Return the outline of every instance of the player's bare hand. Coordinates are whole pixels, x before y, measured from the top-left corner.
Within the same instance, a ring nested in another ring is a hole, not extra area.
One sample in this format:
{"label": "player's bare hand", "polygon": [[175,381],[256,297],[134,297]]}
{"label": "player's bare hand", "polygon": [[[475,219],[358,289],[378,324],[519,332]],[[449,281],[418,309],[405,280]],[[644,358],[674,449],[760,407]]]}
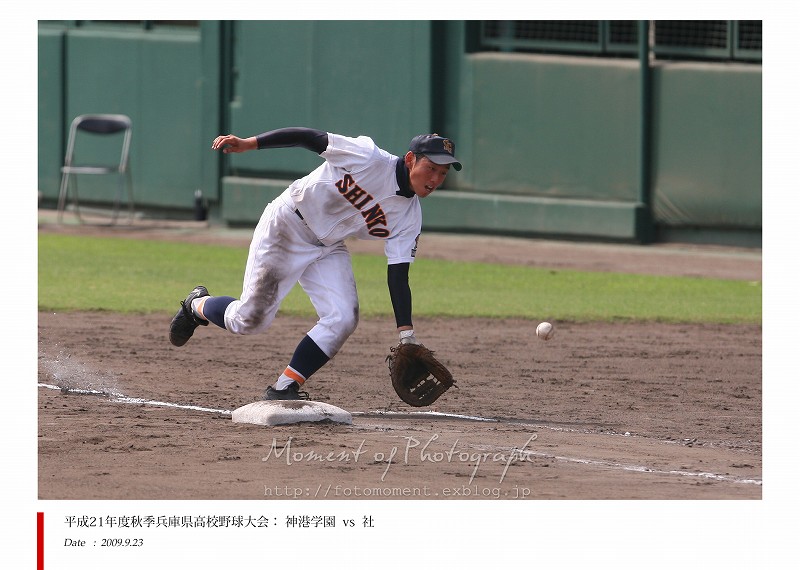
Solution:
{"label": "player's bare hand", "polygon": [[239,153],[257,149],[257,142],[255,137],[251,137],[243,139],[231,134],[227,135],[221,135],[215,138],[212,144],[212,150],[222,150],[223,153]]}

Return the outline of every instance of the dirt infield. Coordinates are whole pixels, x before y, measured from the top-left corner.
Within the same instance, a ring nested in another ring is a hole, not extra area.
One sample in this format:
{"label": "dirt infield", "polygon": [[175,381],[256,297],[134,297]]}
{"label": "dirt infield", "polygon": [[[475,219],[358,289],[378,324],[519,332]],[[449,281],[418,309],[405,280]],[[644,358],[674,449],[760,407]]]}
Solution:
{"label": "dirt infield", "polygon": [[[185,347],[173,348],[166,339],[170,314],[126,317],[102,313],[40,313],[39,318],[39,499],[404,499],[760,499],[762,495],[762,328],[756,325],[592,324],[556,323],[557,337],[546,343],[533,337],[534,321],[508,319],[415,319],[421,338],[451,367],[460,387],[447,393],[428,414],[402,404],[391,390],[383,358],[396,338],[391,321],[365,319],[340,353],[307,384],[312,397],[353,412],[353,425],[319,424],[267,427],[232,423],[229,411],[255,400],[286,364],[298,339],[313,325],[313,320],[280,316],[266,335],[237,337],[212,327],[201,328]],[[760,252],[585,245],[448,236],[431,237],[437,257],[498,259],[499,251],[517,251],[516,262],[609,270],[648,269],[636,256],[674,274],[707,274],[723,278],[760,280]],[[196,241],[210,233],[200,230],[178,236]],[[138,231],[139,236],[163,240],[161,233]],[[39,231],[86,231],[79,228],[43,228]]]}

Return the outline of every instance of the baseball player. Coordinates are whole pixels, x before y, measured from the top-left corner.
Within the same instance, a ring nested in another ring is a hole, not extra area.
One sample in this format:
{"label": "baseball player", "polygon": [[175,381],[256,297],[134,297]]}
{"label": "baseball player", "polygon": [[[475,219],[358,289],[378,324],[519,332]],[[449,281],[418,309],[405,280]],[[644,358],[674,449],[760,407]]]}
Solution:
{"label": "baseball player", "polygon": [[253,334],[263,332],[270,326],[282,301],[297,282],[309,297],[320,319],[301,340],[286,368],[264,394],[266,400],[308,399],[308,393],[301,390],[307,380],[336,354],[355,329],[359,318],[359,302],[349,253],[343,240],[349,237],[384,240],[388,267],[387,282],[401,343],[417,343],[412,322],[412,298],[408,278],[410,264],[414,261],[422,219],[419,199],[428,196],[442,184],[451,166],[460,171],[453,141],[433,133],[413,137],[408,152],[400,158],[381,149],[367,136],[353,138],[309,128],[282,128],[244,139],[231,134],[216,137],[211,149],[229,153],[297,146],[317,153],[326,160],[310,174],[293,182],[279,197],[267,205],[254,232],[245,269],[241,297],[213,296],[200,284],[188,294],[171,323],[169,338],[174,346],[184,346],[198,326],[207,326],[209,322],[234,334]]}

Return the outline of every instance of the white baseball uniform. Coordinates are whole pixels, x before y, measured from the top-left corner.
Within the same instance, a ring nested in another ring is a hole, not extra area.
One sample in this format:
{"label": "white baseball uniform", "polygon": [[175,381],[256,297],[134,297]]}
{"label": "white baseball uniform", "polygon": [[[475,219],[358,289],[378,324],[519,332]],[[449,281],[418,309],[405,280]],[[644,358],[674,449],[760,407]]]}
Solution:
{"label": "white baseball uniform", "polygon": [[283,299],[298,281],[310,298],[320,319],[307,335],[329,356],[333,357],[356,327],[358,320],[358,297],[349,254],[344,242],[347,237],[385,240],[385,253],[389,264],[413,263],[422,220],[419,198],[413,194],[401,194],[397,178],[398,157],[378,148],[369,137],[352,138],[328,133],[328,147],[320,154],[326,161],[308,175],[294,182],[264,210],[251,241],[241,297],[228,305],[224,317],[226,329],[237,334],[253,334],[264,330],[271,324]]}

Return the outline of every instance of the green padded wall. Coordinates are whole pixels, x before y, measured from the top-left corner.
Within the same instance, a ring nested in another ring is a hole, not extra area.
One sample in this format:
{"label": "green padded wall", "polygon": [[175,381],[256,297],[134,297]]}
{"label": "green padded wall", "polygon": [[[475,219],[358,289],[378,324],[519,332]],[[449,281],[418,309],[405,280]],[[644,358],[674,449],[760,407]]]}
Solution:
{"label": "green padded wall", "polygon": [[45,28],[39,30],[38,41],[38,188],[45,197],[57,198],[60,184],[60,169],[64,159],[64,147],[63,138],[64,120],[62,108],[63,94],[62,88],[63,82],[62,62],[63,46],[63,31],[59,28]]}
{"label": "green padded wall", "polygon": [[[241,136],[249,136],[280,127],[305,126],[352,136],[368,135],[389,152],[404,153],[412,136],[430,128],[431,83],[430,22],[420,21],[355,22],[349,21],[318,22],[310,21],[290,22],[236,22],[234,28],[234,66],[236,70],[230,112],[231,132]],[[232,156],[230,162],[231,174],[253,171],[302,176],[319,164],[319,158],[305,151],[289,149],[268,153],[254,153]]]}
{"label": "green padded wall", "polygon": [[636,62],[570,57],[538,56],[514,54],[478,54],[468,57],[472,69],[472,106],[461,118],[472,123],[473,143],[473,161],[469,166],[472,186],[475,190],[495,194],[515,194],[529,196],[637,201],[638,195],[637,169],[639,118],[638,68]]}
{"label": "green padded wall", "polygon": [[762,102],[761,67],[749,65],[694,63],[673,63],[657,66],[654,73],[655,101],[654,132],[656,155],[654,163],[654,212],[657,222],[670,226],[692,226],[746,228],[760,229],[762,222],[762,125],[761,114]]}

